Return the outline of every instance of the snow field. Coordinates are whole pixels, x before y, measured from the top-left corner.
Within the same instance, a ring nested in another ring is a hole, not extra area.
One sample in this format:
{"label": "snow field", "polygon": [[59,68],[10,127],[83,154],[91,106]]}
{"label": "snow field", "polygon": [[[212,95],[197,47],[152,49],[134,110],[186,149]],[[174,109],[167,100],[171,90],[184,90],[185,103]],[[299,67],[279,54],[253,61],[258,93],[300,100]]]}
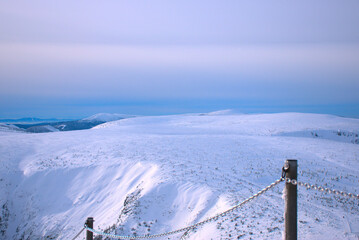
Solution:
{"label": "snow field", "polygon": [[[154,234],[177,229],[204,219],[224,210],[245,199],[279,178],[285,159],[299,159],[299,180],[332,188],[359,193],[359,145],[352,143],[348,136],[336,135],[337,131],[357,134],[359,127],[359,120],[343,118],[327,115],[288,113],[282,114],[234,115],[230,114],[190,115],[133,118],[102,124],[90,130],[33,134],[0,132],[1,181],[0,202],[7,210],[3,210],[0,228],[5,230],[0,239],[39,239],[44,238],[71,239],[81,228],[87,216],[95,217],[95,229],[115,229],[112,233],[127,235]],[[256,200],[218,220],[189,233],[186,239],[282,239],[284,201],[280,198],[284,185],[280,184]],[[299,239],[356,239],[359,208],[357,200],[338,197],[299,188]],[[170,236],[170,239],[179,239],[181,234]],[[309,132],[318,132],[318,137],[314,136]]]}

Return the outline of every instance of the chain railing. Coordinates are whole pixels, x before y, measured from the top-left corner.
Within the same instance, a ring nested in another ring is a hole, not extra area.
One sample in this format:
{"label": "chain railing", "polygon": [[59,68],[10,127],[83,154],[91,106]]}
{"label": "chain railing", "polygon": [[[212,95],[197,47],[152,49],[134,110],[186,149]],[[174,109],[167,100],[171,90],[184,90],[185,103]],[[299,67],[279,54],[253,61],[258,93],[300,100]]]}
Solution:
{"label": "chain railing", "polygon": [[237,209],[241,207],[247,203],[255,199],[269,190],[274,187],[282,181],[285,179],[281,178],[280,178],[266,187],[261,190],[252,196],[248,198],[236,205],[224,211],[197,223],[176,230],[165,232],[165,233],[149,235],[151,234],[144,235],[134,236],[125,236],[107,233],[90,228],[85,224],[84,227],[87,230],[99,235],[117,239],[146,239],[162,237],[171,235],[176,234],[181,232],[190,231],[203,225],[216,220]]}
{"label": "chain railing", "polygon": [[315,184],[311,184],[298,181],[297,181],[294,179],[285,178],[285,182],[288,183],[292,183],[290,184],[306,187],[309,191],[309,189],[314,190],[316,190],[320,192],[324,192],[330,194],[337,195],[345,197],[356,198],[354,199],[359,199],[359,194],[355,194],[337,190],[323,187]]}
{"label": "chain railing", "polygon": [[84,226],[81,230],[72,240],[74,240],[85,230]]}
{"label": "chain railing", "polygon": [[348,197],[356,199],[359,199],[359,194],[355,194],[328,188],[323,187],[315,184],[311,184],[303,182],[298,181],[294,179],[289,178],[287,174],[289,166],[287,161],[282,170],[281,178],[277,180],[250,197],[228,209],[204,220],[194,224],[179,229],[158,234],[151,234],[131,236],[127,235],[119,235],[108,233],[88,227],[85,222],[84,228],[73,238],[73,240],[77,238],[85,229],[88,231],[96,234],[114,239],[133,239],[131,240],[140,239],[147,239],[163,237],[179,233],[184,232],[181,238],[182,239],[187,236],[189,232],[199,227],[211,222],[215,221],[233,211],[241,207],[247,203],[257,198],[263,194],[283,181],[289,184],[296,186],[302,186],[308,189],[317,190],[317,191],[335,195],[344,197]]}

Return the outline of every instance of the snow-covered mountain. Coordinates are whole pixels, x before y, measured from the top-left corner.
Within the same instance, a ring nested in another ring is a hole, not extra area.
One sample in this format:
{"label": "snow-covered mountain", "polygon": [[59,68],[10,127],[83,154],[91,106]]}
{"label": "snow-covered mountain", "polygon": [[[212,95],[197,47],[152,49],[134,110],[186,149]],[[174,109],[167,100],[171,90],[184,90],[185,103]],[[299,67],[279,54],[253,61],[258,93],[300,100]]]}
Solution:
{"label": "snow-covered mountain", "polygon": [[23,131],[23,129],[21,129],[16,126],[12,124],[0,123],[0,131],[9,131],[14,132]]}
{"label": "snow-covered mountain", "polygon": [[59,131],[58,129],[50,125],[42,125],[40,126],[34,126],[27,129],[26,128],[26,132],[42,133],[49,132],[55,132]]}
{"label": "snow-covered mountain", "polygon": [[120,120],[122,119],[135,117],[137,116],[131,115],[122,114],[112,113],[114,114],[108,113],[100,113],[93,115],[89,117],[82,119],[84,121],[89,121],[106,122]]}
{"label": "snow-covered mountain", "polygon": [[[160,116],[131,118],[105,123],[89,130],[30,134],[0,131],[0,239],[71,239],[82,229],[86,217],[95,217],[95,229],[113,229],[112,233],[127,235],[153,234],[177,229],[204,219],[228,208],[250,196],[279,178],[285,159],[298,159],[299,169],[299,180],[359,194],[359,148],[358,140],[359,120],[328,115],[291,113],[271,114],[232,114],[228,113],[222,114]],[[185,239],[282,239],[284,205],[282,197],[283,183],[231,214],[189,232]],[[358,200],[326,194],[298,187],[298,229],[300,239],[358,239],[359,205]],[[168,239],[179,239],[182,234],[170,235]],[[84,239],[83,233],[78,239]]]}

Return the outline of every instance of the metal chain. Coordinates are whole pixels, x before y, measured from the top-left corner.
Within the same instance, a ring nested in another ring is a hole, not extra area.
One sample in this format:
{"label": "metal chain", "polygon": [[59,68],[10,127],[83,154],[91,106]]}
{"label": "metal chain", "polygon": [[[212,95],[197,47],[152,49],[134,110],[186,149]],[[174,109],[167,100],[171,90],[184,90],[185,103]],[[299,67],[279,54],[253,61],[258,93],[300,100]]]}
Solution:
{"label": "metal chain", "polygon": [[74,240],[84,231],[85,227],[83,228],[82,229],[72,240]]}
{"label": "metal chain", "polygon": [[222,217],[231,212],[241,207],[245,204],[258,197],[284,180],[284,178],[280,178],[255,194],[252,196],[246,199],[240,203],[227,210],[217,214],[202,221],[192,225],[172,231],[165,232],[165,233],[149,235],[131,236],[123,236],[107,233],[90,228],[85,224],[84,227],[87,230],[99,235],[117,239],[145,239],[156,238],[171,235],[182,232],[192,230],[207,223],[214,221],[221,217]]}
{"label": "metal chain", "polygon": [[349,197],[359,199],[359,194],[355,194],[337,190],[333,189],[326,188],[321,186],[309,184],[310,183],[299,182],[294,179],[286,178],[285,177],[285,182],[288,183],[290,183],[294,185],[297,185],[306,187],[307,189],[311,189],[316,190],[322,192],[324,192],[335,195],[339,195],[345,197]]}

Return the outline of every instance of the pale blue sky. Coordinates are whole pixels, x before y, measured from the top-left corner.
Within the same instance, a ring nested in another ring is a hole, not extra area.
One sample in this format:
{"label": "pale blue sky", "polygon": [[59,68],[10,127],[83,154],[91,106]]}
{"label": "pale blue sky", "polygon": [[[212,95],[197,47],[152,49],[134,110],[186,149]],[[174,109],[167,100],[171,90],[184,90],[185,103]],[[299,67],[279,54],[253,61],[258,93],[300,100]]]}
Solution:
{"label": "pale blue sky", "polygon": [[218,109],[235,108],[245,112],[272,112],[293,111],[327,113],[359,117],[359,1],[308,0],[298,1],[207,1],[66,1],[39,1],[1,1],[0,7],[0,118],[31,116],[38,117],[67,117],[77,118],[100,112],[112,112],[136,114],[166,114],[213,111]]}

